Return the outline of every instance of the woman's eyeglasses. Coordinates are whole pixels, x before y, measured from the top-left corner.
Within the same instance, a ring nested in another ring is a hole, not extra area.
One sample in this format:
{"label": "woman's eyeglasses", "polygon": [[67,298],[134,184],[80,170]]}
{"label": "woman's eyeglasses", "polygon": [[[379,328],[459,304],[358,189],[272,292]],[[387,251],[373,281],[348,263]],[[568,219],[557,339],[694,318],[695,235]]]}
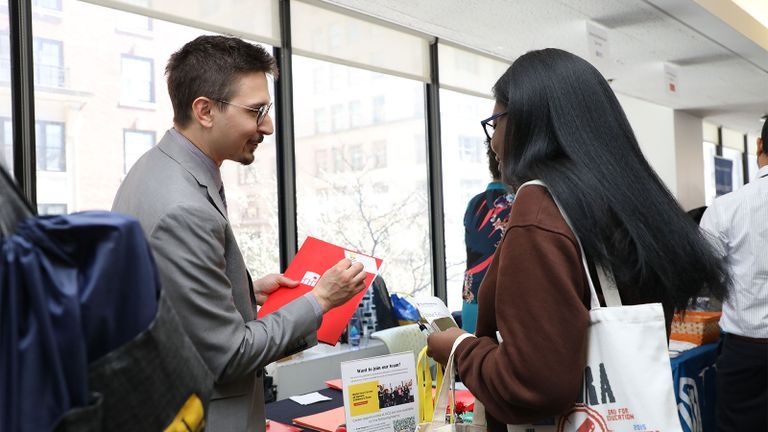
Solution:
{"label": "woman's eyeglasses", "polygon": [[487,137],[489,141],[491,140],[496,126],[495,120],[507,113],[506,111],[492,115],[490,118],[485,119],[480,122]]}

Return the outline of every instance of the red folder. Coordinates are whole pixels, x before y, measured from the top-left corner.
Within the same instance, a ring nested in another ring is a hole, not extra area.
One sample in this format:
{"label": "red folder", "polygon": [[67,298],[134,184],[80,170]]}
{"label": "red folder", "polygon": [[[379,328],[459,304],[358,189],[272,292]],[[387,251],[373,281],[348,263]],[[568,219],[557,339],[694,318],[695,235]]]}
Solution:
{"label": "red folder", "polygon": [[322,432],[335,432],[338,427],[339,426],[345,423],[345,415],[344,406],[338,408],[312,415],[293,419],[293,423]]}
{"label": "red folder", "polygon": [[[342,259],[351,255],[356,255],[362,260],[368,260],[375,264],[375,268],[367,267],[365,282],[366,289],[370,287],[375,276],[375,272],[380,268],[382,263],[381,259],[348,250],[336,245],[322,241],[312,237],[307,238],[284,273],[285,277],[302,282],[295,288],[281,288],[270,294],[267,300],[258,311],[258,318],[263,317],[277,310],[284,305],[311,291],[320,276]],[[346,303],[331,310],[324,314],[322,323],[318,331],[318,341],[331,345],[335,345],[367,290],[363,290]]]}
{"label": "red folder", "polygon": [[332,389],[341,390],[343,389],[342,384],[342,380],[340,379],[335,379],[331,380],[325,381],[326,386]]}
{"label": "red folder", "polygon": [[288,425],[271,420],[269,420],[266,426],[266,432],[301,432],[302,430],[301,428],[294,426]]}

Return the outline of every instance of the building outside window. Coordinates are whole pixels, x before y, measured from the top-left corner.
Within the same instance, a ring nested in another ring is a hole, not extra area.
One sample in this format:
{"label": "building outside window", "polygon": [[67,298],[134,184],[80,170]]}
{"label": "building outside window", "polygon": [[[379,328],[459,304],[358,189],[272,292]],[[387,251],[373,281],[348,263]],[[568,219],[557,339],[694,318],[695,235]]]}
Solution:
{"label": "building outside window", "polygon": [[61,172],[66,171],[66,156],[64,136],[64,124],[58,122],[36,121],[35,139],[36,143],[37,167],[38,171],[52,171]]}
{"label": "building outside window", "polygon": [[123,133],[124,149],[124,173],[127,173],[133,165],[143,154],[154,146],[156,141],[156,135],[154,131],[140,130],[124,129]]}
{"label": "building outside window", "polygon": [[155,103],[154,75],[154,59],[123,54],[121,58],[121,102],[129,104],[134,103]]}
{"label": "building outside window", "polygon": [[62,215],[67,214],[67,204],[62,204],[57,203],[55,204],[38,204],[38,215]]}
{"label": "building outside window", "polygon": [[459,136],[459,160],[467,162],[481,162],[485,152],[485,146],[482,137],[474,136]]}
{"label": "building outside window", "polygon": [[354,171],[362,171],[365,165],[364,160],[364,156],[362,146],[361,144],[356,144],[349,147],[350,163],[351,169]]}
{"label": "building outside window", "polygon": [[36,7],[53,10],[57,11],[61,11],[62,7],[61,0],[32,0],[32,6]]}
{"label": "building outside window", "polygon": [[0,164],[11,173],[13,172],[13,151],[12,128],[12,123],[10,118],[5,117],[0,119]]}

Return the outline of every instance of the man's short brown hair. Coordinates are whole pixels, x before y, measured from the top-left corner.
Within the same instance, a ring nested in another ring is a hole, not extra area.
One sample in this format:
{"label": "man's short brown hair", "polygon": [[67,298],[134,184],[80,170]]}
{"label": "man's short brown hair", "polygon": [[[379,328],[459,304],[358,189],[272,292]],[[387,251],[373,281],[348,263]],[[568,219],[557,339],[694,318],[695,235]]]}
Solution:
{"label": "man's short brown hair", "polygon": [[[167,85],[174,112],[174,123],[180,126],[186,126],[191,120],[191,107],[194,100],[201,96],[213,99],[227,101],[232,97],[234,86],[242,75],[255,72],[269,73],[276,78],[278,73],[275,59],[263,47],[246,42],[238,38],[222,36],[200,36],[186,44],[171,56],[166,67]],[[219,104],[223,111],[227,105]]]}

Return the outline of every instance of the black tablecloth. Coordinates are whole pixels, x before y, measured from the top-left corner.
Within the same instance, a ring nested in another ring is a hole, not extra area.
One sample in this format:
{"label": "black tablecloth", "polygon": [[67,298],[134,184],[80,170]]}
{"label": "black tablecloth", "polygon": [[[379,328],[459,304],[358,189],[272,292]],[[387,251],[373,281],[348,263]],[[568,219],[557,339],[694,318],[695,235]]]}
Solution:
{"label": "black tablecloth", "polygon": [[329,388],[319,391],[320,394],[332,398],[332,400],[320,402],[309,405],[302,405],[290,399],[286,399],[267,404],[266,407],[266,418],[272,420],[292,426],[292,419],[326,411],[343,406],[343,400],[342,391]]}

